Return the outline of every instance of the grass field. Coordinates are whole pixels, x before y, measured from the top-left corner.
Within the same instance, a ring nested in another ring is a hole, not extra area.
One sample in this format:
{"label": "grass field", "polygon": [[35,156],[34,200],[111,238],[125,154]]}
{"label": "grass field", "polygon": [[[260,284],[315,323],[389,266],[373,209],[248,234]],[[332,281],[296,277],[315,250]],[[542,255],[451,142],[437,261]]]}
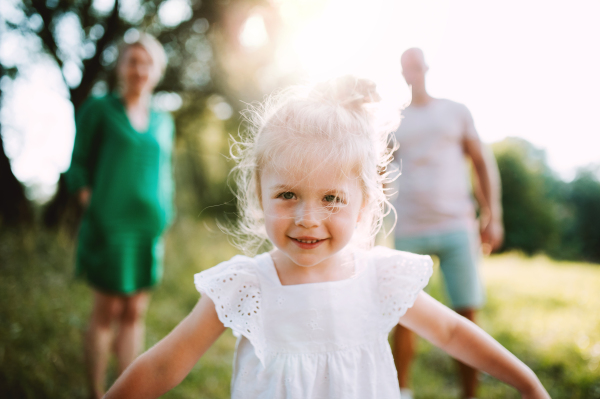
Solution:
{"label": "grass field", "polygon": [[[73,243],[65,237],[43,232],[21,234],[2,232],[0,239],[0,398],[86,398],[82,350],[82,338],[90,308],[90,292],[86,285],[72,278]],[[535,370],[554,398],[600,399],[600,266],[578,263],[558,263],[543,257],[527,258],[513,253],[486,258],[482,269],[488,290],[488,301],[479,318],[480,325]],[[153,295],[147,318],[147,346],[151,346],[163,337],[191,310],[198,298],[193,282],[193,274],[230,258],[236,252],[212,223],[184,219],[177,222],[168,235],[165,274],[163,282]],[[182,384],[164,397],[169,398],[228,398],[232,356],[235,339],[228,330],[199,362]],[[414,388],[418,399],[460,397],[453,360],[421,339],[413,374]],[[514,390],[488,376],[483,375],[480,398],[519,398]],[[440,300],[444,298],[440,276],[436,271],[428,291]],[[109,375],[109,382],[115,379],[113,363]]]}

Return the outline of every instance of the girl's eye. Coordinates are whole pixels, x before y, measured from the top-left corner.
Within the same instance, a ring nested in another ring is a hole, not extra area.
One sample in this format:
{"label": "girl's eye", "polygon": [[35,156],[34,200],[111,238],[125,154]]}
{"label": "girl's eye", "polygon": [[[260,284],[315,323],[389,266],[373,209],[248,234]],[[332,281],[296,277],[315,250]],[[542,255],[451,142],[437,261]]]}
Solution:
{"label": "girl's eye", "polygon": [[325,201],[328,202],[341,202],[341,199],[338,197],[334,195],[326,195],[324,198]]}
{"label": "girl's eye", "polygon": [[287,200],[290,200],[294,198],[294,193],[290,192],[285,192],[280,194],[280,197]]}

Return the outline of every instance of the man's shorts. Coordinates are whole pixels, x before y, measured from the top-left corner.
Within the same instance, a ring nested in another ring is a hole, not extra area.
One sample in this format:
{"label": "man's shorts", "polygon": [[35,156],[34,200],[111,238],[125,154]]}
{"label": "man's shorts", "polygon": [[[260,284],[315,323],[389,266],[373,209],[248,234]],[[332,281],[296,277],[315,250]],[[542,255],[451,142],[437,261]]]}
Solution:
{"label": "man's shorts", "polygon": [[431,234],[421,236],[396,238],[395,243],[396,249],[409,252],[426,255],[436,255],[440,261],[440,267],[444,276],[445,284],[452,308],[460,310],[466,308],[476,309],[482,307],[485,301],[484,287],[480,278],[478,267],[481,257],[480,239],[477,233],[466,230],[453,231]]}

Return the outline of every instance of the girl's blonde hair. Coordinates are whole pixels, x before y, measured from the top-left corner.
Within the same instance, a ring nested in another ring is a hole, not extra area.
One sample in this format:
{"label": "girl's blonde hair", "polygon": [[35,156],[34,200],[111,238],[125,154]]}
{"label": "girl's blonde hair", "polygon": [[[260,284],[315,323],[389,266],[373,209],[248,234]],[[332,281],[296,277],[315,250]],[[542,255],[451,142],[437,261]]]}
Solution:
{"label": "girl's blonde hair", "polygon": [[[260,171],[267,167],[291,167],[297,171],[334,166],[332,172],[349,176],[353,174],[359,178],[363,193],[364,205],[360,222],[353,239],[359,246],[368,247],[373,245],[375,236],[382,226],[383,217],[393,210],[385,190],[384,185],[392,180],[387,169],[396,146],[392,133],[397,127],[399,119],[397,111],[393,117],[383,116],[377,103],[380,99],[373,82],[351,76],[344,76],[311,87],[299,86],[290,88],[270,96],[263,103],[251,105],[243,114],[247,129],[241,129],[239,141],[234,141],[231,150],[232,157],[237,163],[230,174],[234,179],[239,214],[236,226],[228,231],[232,236],[236,245],[247,254],[253,254],[270,243],[266,233],[260,195]],[[284,166],[281,162],[282,154],[285,158]]]}

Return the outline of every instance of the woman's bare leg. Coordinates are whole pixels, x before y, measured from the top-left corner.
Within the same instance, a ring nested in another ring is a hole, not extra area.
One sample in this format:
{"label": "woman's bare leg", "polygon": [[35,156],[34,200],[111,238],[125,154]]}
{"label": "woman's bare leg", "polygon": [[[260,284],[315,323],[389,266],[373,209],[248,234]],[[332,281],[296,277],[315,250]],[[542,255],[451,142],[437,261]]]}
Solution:
{"label": "woman's bare leg", "polygon": [[93,398],[100,399],[105,393],[106,373],[113,335],[112,330],[113,323],[118,319],[123,305],[121,297],[94,290],[94,301],[92,313],[89,325],[85,335],[85,345],[84,350],[91,393]]}
{"label": "woman's bare leg", "polygon": [[128,297],[124,297],[124,306],[123,311],[119,320],[119,328],[116,339],[115,346],[118,362],[119,374],[123,372],[135,359],[142,351],[144,346],[145,326],[145,316],[150,297],[148,292],[140,292]]}

